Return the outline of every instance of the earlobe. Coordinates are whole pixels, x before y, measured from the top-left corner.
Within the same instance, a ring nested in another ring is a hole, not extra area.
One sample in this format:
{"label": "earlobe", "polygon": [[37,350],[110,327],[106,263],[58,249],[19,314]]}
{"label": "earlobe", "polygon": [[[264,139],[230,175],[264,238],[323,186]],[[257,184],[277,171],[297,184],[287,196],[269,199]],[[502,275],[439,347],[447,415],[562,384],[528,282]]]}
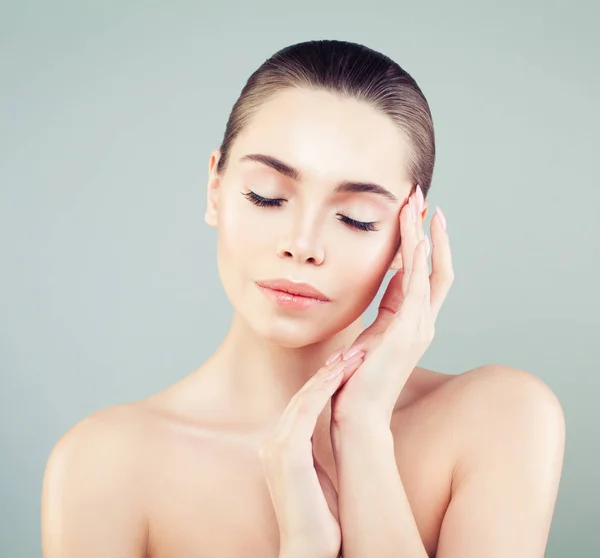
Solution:
{"label": "earlobe", "polygon": [[209,174],[207,188],[207,208],[205,214],[205,223],[210,226],[216,228],[218,224],[218,205],[220,178],[216,172],[217,165],[219,158],[220,152],[217,150],[212,152],[209,162]]}
{"label": "earlobe", "polygon": [[219,192],[218,183],[218,178],[214,177],[209,179],[207,190],[207,206],[205,214],[205,223],[212,227],[217,227],[218,221],[217,214],[218,216],[218,196]]}
{"label": "earlobe", "polygon": [[429,204],[427,199],[425,199],[424,202],[424,207],[422,213],[422,221],[424,222],[426,218],[428,211]]}

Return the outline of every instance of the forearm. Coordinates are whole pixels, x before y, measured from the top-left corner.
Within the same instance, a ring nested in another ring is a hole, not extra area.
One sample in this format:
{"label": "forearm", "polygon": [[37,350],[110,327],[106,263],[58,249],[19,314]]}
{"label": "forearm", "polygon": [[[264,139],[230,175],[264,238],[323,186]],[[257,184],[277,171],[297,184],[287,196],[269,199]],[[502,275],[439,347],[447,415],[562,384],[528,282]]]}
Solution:
{"label": "forearm", "polygon": [[396,464],[393,436],[389,426],[379,421],[370,421],[361,419],[352,424],[347,421],[332,427],[331,436],[338,478],[338,502],[342,535],[343,558],[427,558],[427,554],[420,537]]}

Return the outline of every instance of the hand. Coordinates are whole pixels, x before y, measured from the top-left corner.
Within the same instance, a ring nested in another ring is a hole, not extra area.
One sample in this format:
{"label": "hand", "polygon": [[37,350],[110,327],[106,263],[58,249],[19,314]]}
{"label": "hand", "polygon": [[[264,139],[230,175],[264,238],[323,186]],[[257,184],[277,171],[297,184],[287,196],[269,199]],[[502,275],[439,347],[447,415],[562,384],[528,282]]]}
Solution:
{"label": "hand", "polygon": [[380,303],[376,320],[363,331],[348,350],[347,355],[354,349],[366,350],[365,362],[353,372],[346,375],[340,389],[332,399],[332,425],[366,413],[375,413],[389,424],[397,400],[408,378],[433,339],[435,321],[454,279],[449,242],[444,219],[437,211],[431,221],[431,237],[433,241],[432,272],[430,276],[427,259],[429,252],[429,242],[424,233],[422,213],[425,201],[419,186],[400,213],[402,268],[392,277]]}
{"label": "hand", "polygon": [[[259,450],[259,456],[265,475],[278,523],[280,534],[280,556],[298,556],[316,558],[338,558],[341,544],[341,533],[337,503],[337,494],[331,481],[321,466],[316,463],[312,439],[317,420],[332,395],[338,388],[345,372],[352,373],[361,363],[364,355],[361,351],[352,359],[341,362],[341,351],[330,357],[327,362],[292,398],[278,422],[273,435],[263,442]],[[336,370],[337,376],[329,376]]]}

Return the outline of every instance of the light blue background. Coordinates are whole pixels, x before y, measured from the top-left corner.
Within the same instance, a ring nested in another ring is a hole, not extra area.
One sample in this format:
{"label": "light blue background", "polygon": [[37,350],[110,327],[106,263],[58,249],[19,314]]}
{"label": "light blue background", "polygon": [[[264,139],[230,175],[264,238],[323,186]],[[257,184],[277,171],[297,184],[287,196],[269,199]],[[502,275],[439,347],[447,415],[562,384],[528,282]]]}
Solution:
{"label": "light blue background", "polygon": [[[567,446],[564,469],[547,555],[553,558],[600,557],[600,435],[599,384],[599,185],[600,75],[599,3],[589,2],[385,2],[361,3],[304,1],[284,6],[282,2],[103,2],[2,2],[0,9],[0,445],[0,557],[40,556],[40,490],[45,461],[52,446],[67,429],[96,409],[150,395],[197,368],[215,349],[228,328],[232,310],[221,287],[216,268],[216,232],[203,223],[208,156],[221,141],[227,116],[246,79],[265,59],[284,46],[305,40],[325,38],[357,41],[391,56],[417,80],[430,102],[436,128],[438,156],[429,200],[446,210],[457,278],[437,324],[436,339],[420,365],[453,374],[486,363],[502,363],[527,370],[543,379],[561,399],[567,422]],[[366,316],[372,320],[381,291]]]}

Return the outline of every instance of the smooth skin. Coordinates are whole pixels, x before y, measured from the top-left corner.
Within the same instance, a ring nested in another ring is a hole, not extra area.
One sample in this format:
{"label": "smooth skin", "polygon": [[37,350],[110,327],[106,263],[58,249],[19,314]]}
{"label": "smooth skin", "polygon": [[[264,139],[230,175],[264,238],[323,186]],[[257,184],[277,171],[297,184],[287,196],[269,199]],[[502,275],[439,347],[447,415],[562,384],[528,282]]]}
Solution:
{"label": "smooth skin", "polygon": [[271,437],[263,442],[259,450],[259,458],[262,464],[277,520],[280,537],[280,558],[337,558],[340,552],[342,537],[338,505],[338,494],[329,477],[318,461],[312,439],[318,417],[340,385],[345,373],[353,373],[363,360],[364,350],[342,360],[342,352],[337,352],[299,391],[292,399],[280,419]]}
{"label": "smooth skin", "polygon": [[[388,270],[404,268],[398,242],[403,210],[414,186],[406,175],[410,153],[406,139],[387,117],[366,104],[321,91],[286,90],[266,102],[234,143],[225,175],[215,173],[218,149],[210,155],[205,222],[217,230],[219,275],[235,314],[224,341],[204,364],[163,391],[141,400],[106,408],[83,419],[60,438],[49,456],[42,491],[42,538],[44,558],[105,557],[277,557],[281,532],[259,449],[271,438],[291,401],[339,347],[350,347],[365,330],[361,316],[379,290]],[[448,558],[479,556],[541,557],[550,526],[562,467],[565,433],[562,408],[547,384],[523,370],[489,363],[453,376],[415,366],[405,379],[392,410],[390,422],[397,468],[427,555]],[[312,283],[331,300],[305,312],[289,312],[275,306],[256,286],[255,281],[282,277]],[[321,482],[327,476],[333,489],[325,496],[329,504],[339,489],[331,438],[331,403],[327,403],[315,423],[312,446]],[[372,193],[336,192],[340,180],[374,182],[393,192],[395,202]],[[266,154],[300,171],[295,175],[257,160],[239,160],[247,154]],[[249,201],[250,191],[264,198],[285,200],[277,207],[258,206]],[[377,230],[358,230],[348,220],[374,223]],[[418,211],[421,224],[429,208],[426,199]],[[430,231],[434,246],[439,231]],[[502,553],[507,539],[511,551]],[[434,214],[432,228],[440,223]]]}

